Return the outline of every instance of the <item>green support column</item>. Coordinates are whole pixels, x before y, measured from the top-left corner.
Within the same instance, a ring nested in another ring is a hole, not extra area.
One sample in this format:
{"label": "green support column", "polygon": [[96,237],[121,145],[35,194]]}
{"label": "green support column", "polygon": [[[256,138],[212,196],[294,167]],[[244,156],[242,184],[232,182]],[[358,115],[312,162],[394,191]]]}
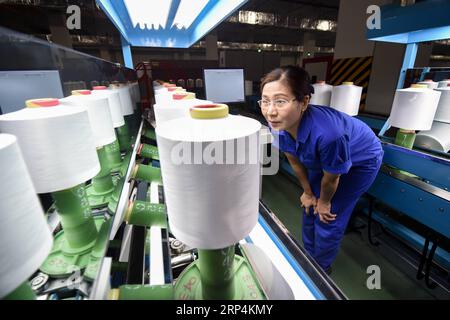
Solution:
{"label": "green support column", "polygon": [[156,140],[156,134],[154,130],[153,129],[145,128],[144,127],[142,134],[145,137],[149,139],[157,141]]}
{"label": "green support column", "polygon": [[98,208],[107,206],[112,194],[114,190],[114,185],[110,170],[109,161],[105,147],[97,149],[97,152],[100,164],[101,169],[99,173],[91,180],[91,184],[87,186],[86,190],[88,197],[90,206],[93,208]]}
{"label": "green support column", "polygon": [[36,296],[30,285],[26,280],[24,283],[23,283],[17,288],[12,292],[3,298],[3,300],[35,300]]}
{"label": "green support column", "polygon": [[126,174],[130,164],[132,153],[130,152],[126,154],[122,162],[122,166],[120,168],[119,173],[121,177],[124,177]]}
{"label": "green support column", "polygon": [[131,202],[125,214],[125,219],[129,224],[148,227],[155,226],[162,228],[167,228],[167,223],[166,206],[163,204],[159,204],[151,203],[143,201],[134,201],[136,202]]}
{"label": "green support column", "polygon": [[410,149],[412,149],[415,141],[416,135],[415,131],[413,130],[409,130],[399,129],[397,132],[394,144]]}
{"label": "green support column", "polygon": [[55,192],[52,195],[55,201],[55,205],[58,211],[67,242],[69,252],[77,253],[86,251],[94,245],[97,235],[97,231],[86,194],[84,186],[82,184],[73,188],[61,191]]}
{"label": "green support column", "polygon": [[109,219],[103,223],[99,231],[97,239],[93,248],[92,249],[90,257],[88,264],[84,273],[84,277],[88,280],[93,281],[96,277],[102,260],[106,252],[107,247],[109,238],[109,234],[112,224],[113,219]]}
{"label": "green support column", "polygon": [[108,210],[111,214],[115,214],[124,184],[125,180],[125,175],[126,175],[130,160],[131,160],[131,152],[129,152],[124,158],[121,166],[119,172],[121,178],[117,181],[115,188],[111,196],[110,200],[108,204]]}
{"label": "green support column", "polygon": [[120,146],[118,140],[116,139],[113,143],[109,144],[104,147],[108,161],[108,163],[111,169],[111,172],[117,172],[119,171],[122,164],[122,160],[120,150]]}
{"label": "green support column", "polygon": [[234,254],[234,246],[216,250],[198,250],[198,259],[188,266],[179,276],[175,286],[175,300],[203,300],[208,299],[247,300],[261,300],[265,299],[264,293],[249,263],[242,257]]}
{"label": "green support column", "polygon": [[159,160],[159,157],[158,148],[154,146],[146,144],[141,144],[141,145],[138,150],[138,153],[141,157],[149,159],[158,160]]}
{"label": "green support column", "polygon": [[135,166],[132,173],[132,178],[139,180],[145,181],[150,182],[148,183],[155,182],[160,184],[162,183],[161,170],[160,168],[153,167],[149,165],[146,165],[140,164]]}
{"label": "green support column", "polygon": [[108,204],[108,211],[112,214],[114,215],[117,209],[118,202],[122,191],[125,179],[124,177],[123,177],[119,179],[113,192],[111,196],[110,200]]}
{"label": "green support column", "polygon": [[[410,149],[413,149],[414,144],[416,136],[416,134],[414,130],[409,130],[399,129],[397,132],[396,137],[394,143],[399,146]],[[417,176],[408,172],[401,170],[397,170],[401,173],[408,176],[415,178],[417,178]]]}
{"label": "green support column", "polygon": [[235,253],[233,245],[227,248],[215,250],[198,250],[199,259],[198,265],[200,272],[200,276],[202,287],[202,295],[204,300],[228,300],[233,299],[235,295],[234,276],[234,270],[233,266]]}
{"label": "green support column", "polygon": [[146,285],[124,285],[114,292],[113,293],[113,298],[120,300],[174,300],[174,293],[173,286],[170,284],[167,285],[154,286]]}
{"label": "green support column", "polygon": [[61,191],[53,192],[52,195],[55,201],[55,206],[61,221],[62,229],[55,237],[52,250],[40,269],[47,274],[54,276],[64,276],[70,274],[75,271],[85,268],[88,262],[91,251],[97,239],[98,231],[104,221],[103,217],[93,218],[86,193],[84,185],[81,184],[73,188]]}
{"label": "green support column", "polygon": [[131,139],[129,127],[126,121],[123,126],[116,128],[117,132],[117,136],[119,141],[120,149],[122,152],[126,152],[130,150],[131,148]]}

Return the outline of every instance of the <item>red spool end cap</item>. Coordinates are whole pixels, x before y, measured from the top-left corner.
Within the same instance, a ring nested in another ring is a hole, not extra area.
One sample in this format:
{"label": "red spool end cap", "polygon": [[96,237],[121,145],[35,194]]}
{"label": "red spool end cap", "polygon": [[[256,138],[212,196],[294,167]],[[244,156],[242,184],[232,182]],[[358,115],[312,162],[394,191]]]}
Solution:
{"label": "red spool end cap", "polygon": [[53,99],[49,99],[38,101],[40,100],[38,100],[34,102],[43,107],[51,107],[59,105],[59,100],[57,99],[55,99],[51,98]]}
{"label": "red spool end cap", "polygon": [[217,104],[207,104],[203,105],[196,105],[190,108],[193,109],[201,109],[216,108],[220,105]]}
{"label": "red spool end cap", "polygon": [[173,99],[176,100],[181,100],[188,96],[187,94],[173,94]]}
{"label": "red spool end cap", "polygon": [[29,107],[51,107],[58,106],[59,104],[59,100],[55,98],[46,98],[42,99],[34,99],[26,101],[26,106]]}
{"label": "red spool end cap", "polygon": [[95,86],[94,85],[93,90],[107,90],[107,87],[105,86]]}
{"label": "red spool end cap", "polygon": [[74,95],[90,95],[91,93],[91,91],[89,90],[73,90],[72,93]]}

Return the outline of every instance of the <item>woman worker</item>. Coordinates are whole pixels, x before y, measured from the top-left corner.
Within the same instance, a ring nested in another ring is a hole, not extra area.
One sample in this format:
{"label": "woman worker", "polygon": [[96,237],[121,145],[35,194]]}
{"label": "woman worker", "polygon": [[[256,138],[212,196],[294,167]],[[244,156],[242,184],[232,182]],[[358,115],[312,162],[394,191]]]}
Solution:
{"label": "woman worker", "polygon": [[294,65],[275,69],[263,77],[261,85],[262,99],[258,102],[275,138],[275,144],[286,156],[304,191],[300,197],[300,205],[304,208],[302,233],[304,246],[308,252],[328,274],[331,273],[331,265],[337,255],[342,237],[352,212],[360,196],[366,192],[374,181],[382,162],[383,152],[380,141],[368,126],[359,120],[329,107],[308,104],[314,89],[310,83],[309,74],[303,69]]}

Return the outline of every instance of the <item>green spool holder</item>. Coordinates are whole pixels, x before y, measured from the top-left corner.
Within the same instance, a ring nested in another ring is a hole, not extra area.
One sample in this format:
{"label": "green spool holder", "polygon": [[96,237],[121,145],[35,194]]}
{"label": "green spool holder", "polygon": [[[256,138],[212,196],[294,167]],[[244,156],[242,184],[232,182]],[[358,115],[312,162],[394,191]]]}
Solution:
{"label": "green spool holder", "polygon": [[36,300],[36,296],[30,285],[27,280],[18,287],[2,299],[5,300]]}
{"label": "green spool holder", "polygon": [[97,150],[101,171],[91,180],[91,184],[86,187],[86,191],[89,201],[89,205],[93,208],[97,208],[106,207],[109,202],[115,187],[113,181],[113,179],[111,175],[109,163],[105,147],[97,149]]}
{"label": "green spool holder", "polygon": [[117,289],[113,289],[110,296],[112,300],[174,300],[174,292],[173,285],[168,284],[166,285],[156,285],[152,286],[148,285],[125,285],[121,286]]}
{"label": "green spool holder", "polygon": [[116,128],[117,135],[120,147],[120,151],[124,152],[128,152],[131,148],[131,137],[129,127],[127,122],[125,120],[125,124],[123,126]]}
{"label": "green spool holder", "polygon": [[409,130],[399,129],[397,132],[396,136],[395,141],[394,143],[399,146],[401,146],[405,148],[412,149],[414,145],[416,134],[414,130]]}
{"label": "green spool holder", "polygon": [[[409,149],[413,149],[414,144],[416,136],[416,134],[414,130],[410,130],[398,129],[394,143],[399,146]],[[394,169],[401,173],[408,176],[415,178],[417,178],[417,176],[408,172],[402,170]]]}
{"label": "green spool holder", "polygon": [[111,168],[111,172],[114,173],[119,172],[122,164],[122,159],[120,149],[119,141],[117,139],[112,143],[105,146],[104,146],[107,159],[109,167]]}
{"label": "green spool holder", "polygon": [[143,136],[149,139],[156,141],[156,134],[154,130],[150,128],[144,128],[142,133],[142,137]]}
{"label": "green spool holder", "polygon": [[136,201],[130,202],[125,214],[125,221],[130,224],[140,226],[150,227],[155,226],[162,228],[167,228],[167,223],[166,206],[163,204],[158,204],[142,201]]}
{"label": "green spool holder", "polygon": [[235,255],[234,245],[223,249],[211,250],[198,250],[199,258],[189,266],[181,273],[175,286],[175,299],[180,300],[261,300],[266,298],[251,267],[246,260],[242,257]]}
{"label": "green spool holder", "polygon": [[52,193],[57,211],[61,221],[62,229],[55,237],[52,249],[49,255],[40,268],[41,271],[55,277],[60,277],[69,275],[75,271],[83,269],[87,266],[91,250],[97,241],[98,231],[103,223],[103,217],[93,218],[84,185],[85,184],[81,184],[72,188]]}
{"label": "green spool holder", "polygon": [[158,160],[159,162],[159,157],[158,148],[154,146],[146,144],[141,144],[138,149],[137,154],[144,158],[155,160]]}
{"label": "green spool holder", "polygon": [[84,276],[87,280],[92,281],[96,278],[103,257],[104,257],[107,247],[109,238],[108,236],[111,228],[112,222],[112,218],[103,223],[101,227],[95,244],[91,252],[88,264],[84,272]]}
{"label": "green spool holder", "polygon": [[134,168],[131,175],[132,178],[137,180],[146,181],[150,183],[153,182],[157,183],[162,184],[162,182],[161,169],[148,165],[139,164],[134,166]]}

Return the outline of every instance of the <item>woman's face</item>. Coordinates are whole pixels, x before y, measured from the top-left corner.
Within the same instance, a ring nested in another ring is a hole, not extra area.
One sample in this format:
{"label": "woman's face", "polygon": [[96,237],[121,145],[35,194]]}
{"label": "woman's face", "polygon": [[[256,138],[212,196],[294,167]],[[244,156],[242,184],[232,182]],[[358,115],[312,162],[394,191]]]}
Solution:
{"label": "woman's face", "polygon": [[263,89],[262,95],[261,110],[263,115],[273,129],[278,130],[288,130],[297,125],[303,109],[305,109],[308,103],[309,98],[307,95],[304,100],[299,102],[295,98],[289,87],[282,81],[278,80],[266,84]]}

